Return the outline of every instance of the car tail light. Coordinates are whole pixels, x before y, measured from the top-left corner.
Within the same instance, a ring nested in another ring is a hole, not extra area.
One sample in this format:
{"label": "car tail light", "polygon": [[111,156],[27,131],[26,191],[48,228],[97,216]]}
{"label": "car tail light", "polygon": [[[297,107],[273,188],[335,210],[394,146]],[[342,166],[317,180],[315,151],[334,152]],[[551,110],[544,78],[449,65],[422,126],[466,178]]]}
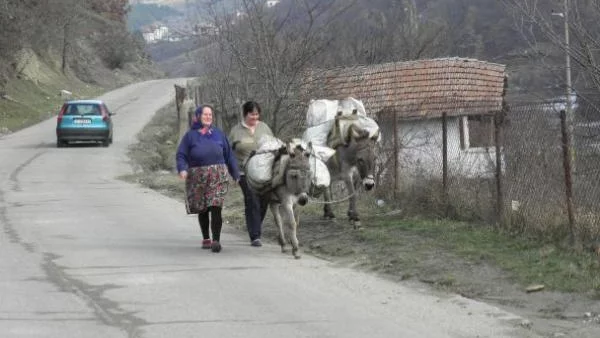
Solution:
{"label": "car tail light", "polygon": [[65,105],[63,105],[57,117],[57,121],[59,124],[62,120],[62,119],[67,107],[66,103]]}
{"label": "car tail light", "polygon": [[108,118],[109,116],[107,112],[105,107],[103,106],[101,106],[101,112],[103,121],[108,121]]}

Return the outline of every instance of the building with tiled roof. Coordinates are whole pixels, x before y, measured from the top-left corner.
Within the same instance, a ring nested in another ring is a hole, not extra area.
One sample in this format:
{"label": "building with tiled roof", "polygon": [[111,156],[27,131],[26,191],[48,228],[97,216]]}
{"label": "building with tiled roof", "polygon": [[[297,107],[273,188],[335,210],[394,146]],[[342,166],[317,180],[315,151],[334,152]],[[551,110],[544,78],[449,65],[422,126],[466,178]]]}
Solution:
{"label": "building with tiled roof", "polygon": [[397,190],[408,182],[413,183],[442,176],[442,116],[446,112],[448,159],[451,173],[469,177],[493,177],[495,149],[493,114],[503,110],[506,81],[505,65],[465,58],[441,58],[435,59],[408,61],[322,70],[312,70],[305,73],[302,89],[308,103],[310,99],[342,99],[350,96],[363,102],[368,114],[377,119],[382,131],[384,148],[395,149],[396,160],[388,163],[394,163],[395,177],[402,176],[402,184],[395,178]]}
{"label": "building with tiled roof", "polygon": [[362,100],[367,110],[373,114],[384,111],[395,111],[400,118],[425,118],[440,117],[444,110],[449,116],[468,115],[477,115],[502,109],[506,74],[504,65],[472,59],[458,58],[442,58],[389,63],[324,70],[314,70],[309,72],[306,81],[313,97],[326,97],[332,99],[339,99],[351,96]]}

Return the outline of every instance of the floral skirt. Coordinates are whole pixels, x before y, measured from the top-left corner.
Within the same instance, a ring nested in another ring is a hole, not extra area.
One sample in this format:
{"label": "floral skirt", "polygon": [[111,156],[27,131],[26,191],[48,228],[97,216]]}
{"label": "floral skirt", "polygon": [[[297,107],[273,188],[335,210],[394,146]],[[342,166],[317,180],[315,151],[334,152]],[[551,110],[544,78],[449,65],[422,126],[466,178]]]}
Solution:
{"label": "floral skirt", "polygon": [[228,190],[229,181],[227,168],[225,164],[217,164],[206,166],[188,168],[188,175],[186,181],[186,210],[188,214],[196,214],[205,212],[211,206],[223,207],[224,198]]}

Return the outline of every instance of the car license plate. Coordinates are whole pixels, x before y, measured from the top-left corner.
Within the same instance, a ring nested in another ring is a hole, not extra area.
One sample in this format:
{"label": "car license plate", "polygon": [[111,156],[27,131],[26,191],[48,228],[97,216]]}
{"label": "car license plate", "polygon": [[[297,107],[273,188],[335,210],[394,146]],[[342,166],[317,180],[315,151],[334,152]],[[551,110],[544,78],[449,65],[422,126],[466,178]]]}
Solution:
{"label": "car license plate", "polygon": [[76,124],[89,124],[91,123],[91,119],[75,119],[72,121]]}

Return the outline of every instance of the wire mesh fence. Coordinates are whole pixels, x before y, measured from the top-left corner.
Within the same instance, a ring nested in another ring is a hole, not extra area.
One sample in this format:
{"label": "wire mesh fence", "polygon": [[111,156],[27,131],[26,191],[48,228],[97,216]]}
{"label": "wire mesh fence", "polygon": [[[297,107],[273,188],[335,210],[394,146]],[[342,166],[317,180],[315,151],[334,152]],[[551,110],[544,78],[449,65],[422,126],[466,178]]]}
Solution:
{"label": "wire mesh fence", "polygon": [[[515,232],[532,234],[544,238],[563,238],[573,232],[581,241],[597,240],[600,236],[600,121],[593,119],[599,113],[592,107],[575,109],[572,129],[568,129],[568,120],[564,111],[561,124],[561,113],[545,104],[513,106],[505,111],[466,116],[443,116],[426,119],[404,120],[389,112],[377,116],[383,138],[378,150],[376,170],[377,195],[392,200],[408,214],[451,218],[459,220],[492,222]],[[572,131],[572,144],[566,144],[565,134]],[[571,198],[572,208],[566,203]],[[570,156],[566,149],[573,151]]]}
{"label": "wire mesh fence", "polygon": [[509,113],[507,123],[504,127],[504,150],[506,165],[504,185],[506,201],[509,205],[508,211],[510,226],[518,230],[529,231],[544,234],[552,234],[563,235],[568,229],[568,220],[566,206],[565,172],[562,145],[561,123],[558,112],[548,111],[541,105],[530,105],[511,108]]}
{"label": "wire mesh fence", "polygon": [[[573,128],[569,129],[567,114],[556,110],[545,104],[532,104],[512,107],[502,112],[478,115],[431,118],[426,120],[401,120],[388,113],[378,118],[384,137],[378,157],[377,175],[379,193],[393,199],[409,214],[448,217],[461,220],[493,222],[517,232],[524,232],[547,238],[562,238],[571,232],[584,241],[598,239],[600,235],[600,121],[594,119],[598,114],[594,107],[579,108],[574,111]],[[573,144],[567,144],[566,134],[571,132]]]}
{"label": "wire mesh fence", "polygon": [[600,238],[600,121],[593,119],[598,116],[598,112],[593,106],[586,109],[580,109],[576,111],[573,132],[574,167],[573,168],[573,199],[575,218],[577,230],[586,238],[592,238],[596,239]]}

